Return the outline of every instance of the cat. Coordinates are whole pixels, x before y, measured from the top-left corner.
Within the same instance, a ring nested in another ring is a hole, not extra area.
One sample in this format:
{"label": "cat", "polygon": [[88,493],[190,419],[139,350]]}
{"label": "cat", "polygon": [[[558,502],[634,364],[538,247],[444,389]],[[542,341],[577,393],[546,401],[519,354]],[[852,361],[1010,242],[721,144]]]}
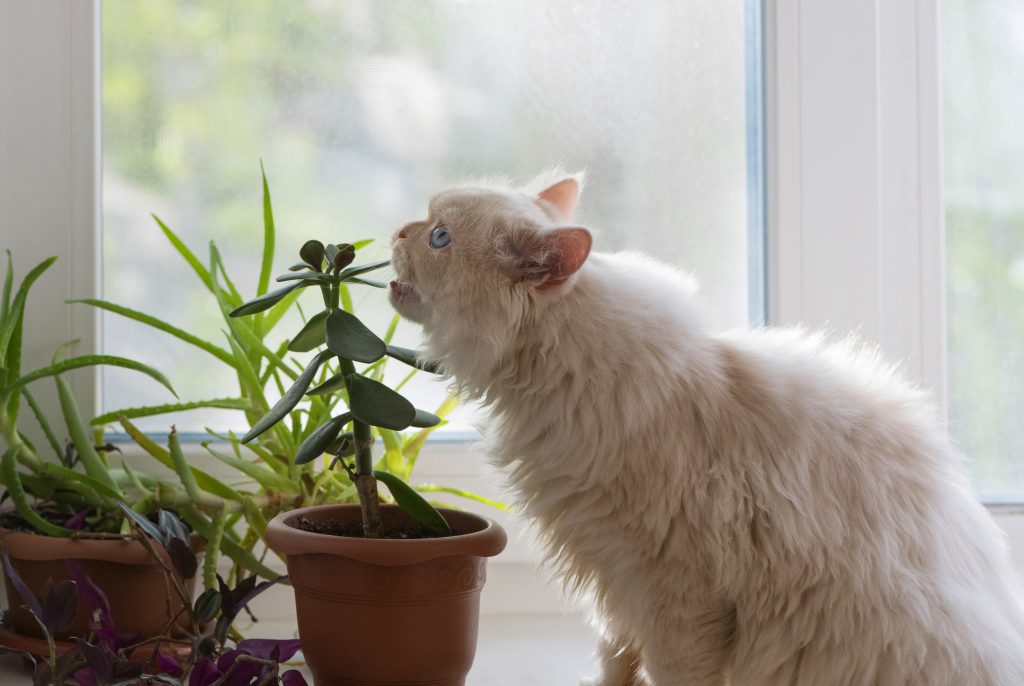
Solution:
{"label": "cat", "polygon": [[436,360],[459,389],[484,402],[491,412],[485,438],[489,458],[506,470],[523,514],[536,522],[566,586],[592,594],[605,627],[598,651],[602,671],[593,685],[717,686],[1024,685],[1024,602],[999,529],[971,493],[959,456],[922,395],[868,347],[851,339],[836,343],[791,328],[708,334],[701,328],[692,278],[637,253],[592,253],[592,233],[572,221],[582,183],[570,176],[537,181],[523,190],[482,183],[443,191],[431,199],[426,219],[407,224],[394,235],[391,301],[402,316],[423,326],[425,357]]}

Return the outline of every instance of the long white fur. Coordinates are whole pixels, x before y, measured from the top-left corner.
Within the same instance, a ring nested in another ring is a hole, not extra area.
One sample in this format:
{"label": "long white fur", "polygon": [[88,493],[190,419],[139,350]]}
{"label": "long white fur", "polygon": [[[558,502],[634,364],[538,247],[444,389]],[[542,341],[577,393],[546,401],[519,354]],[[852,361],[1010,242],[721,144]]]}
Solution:
{"label": "long white fur", "polygon": [[[427,355],[441,360],[449,376],[490,407],[487,447],[493,462],[506,468],[523,512],[538,523],[555,565],[569,586],[592,593],[606,627],[599,684],[786,686],[896,685],[1017,686],[1024,684],[1024,602],[999,529],[971,494],[959,456],[924,398],[873,351],[851,340],[833,344],[795,329],[769,329],[713,335],[702,330],[694,305],[694,283],[675,269],[634,253],[594,254],[565,285],[545,291],[508,277],[510,254],[526,230],[540,235],[565,219],[524,191],[467,187],[435,196],[427,220],[411,224],[394,246],[395,269],[416,288],[411,298],[393,298],[399,311],[424,325]],[[450,230],[453,243],[444,250],[430,249],[426,236],[440,222]]]}

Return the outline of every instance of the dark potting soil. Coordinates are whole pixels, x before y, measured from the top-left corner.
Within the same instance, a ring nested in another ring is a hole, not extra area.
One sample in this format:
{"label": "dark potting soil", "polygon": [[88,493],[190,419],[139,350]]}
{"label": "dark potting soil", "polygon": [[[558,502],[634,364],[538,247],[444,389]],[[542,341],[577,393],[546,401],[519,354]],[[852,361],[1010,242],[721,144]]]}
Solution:
{"label": "dark potting soil", "polygon": [[[91,512],[91,516],[87,516],[76,531],[86,538],[90,534],[118,534],[122,517],[118,515],[98,516]],[[16,511],[0,512],[0,527],[14,531],[33,533],[39,532]],[[59,526],[66,526],[69,520],[75,513],[49,505],[42,505],[34,508],[35,512],[46,521]]]}
{"label": "dark potting soil", "polygon": [[[303,531],[334,536],[358,538],[365,538],[361,522],[342,522],[332,519],[317,521],[312,521],[306,517],[299,517],[297,528]],[[439,534],[417,523],[404,523],[396,527],[384,527],[382,538],[389,539],[423,539],[447,537],[443,534]],[[454,531],[449,535],[458,535],[458,531]]]}

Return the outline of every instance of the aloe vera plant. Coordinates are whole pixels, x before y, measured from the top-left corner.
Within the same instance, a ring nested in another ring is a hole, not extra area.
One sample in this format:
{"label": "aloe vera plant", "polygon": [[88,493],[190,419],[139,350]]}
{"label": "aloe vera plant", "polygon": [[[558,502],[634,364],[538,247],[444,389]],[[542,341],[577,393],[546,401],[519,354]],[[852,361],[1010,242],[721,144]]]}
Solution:
{"label": "aloe vera plant", "polygon": [[[133,360],[109,355],[83,355],[62,359],[64,347],[58,351],[50,365],[25,373],[21,369],[25,311],[31,287],[58,258],[51,257],[30,270],[15,290],[12,257],[8,250],[6,271],[0,305],[0,437],[5,445],[0,465],[0,481],[24,521],[42,534],[67,537],[75,533],[62,516],[71,521],[78,512],[91,509],[100,518],[102,511],[114,509],[114,503],[125,498],[132,478],[126,470],[110,468],[104,455],[106,445],[98,448],[63,375],[71,370],[100,365],[109,365],[137,371],[150,377],[174,393],[171,383],[159,371]],[[52,377],[56,385],[63,422],[59,428],[43,411],[30,390],[33,383]],[[38,449],[26,435],[20,422],[24,420],[23,400],[47,441]],[[48,502],[47,516],[42,515],[32,500]],[[70,436],[70,442],[62,443],[63,436]]]}
{"label": "aloe vera plant", "polygon": [[[400,507],[422,524],[440,534],[450,533],[445,517],[395,473],[374,469],[372,451],[374,444],[373,429],[396,432],[411,427],[427,429],[440,425],[441,417],[413,406],[404,396],[366,373],[388,356],[418,369],[432,371],[432,365],[417,360],[414,351],[393,346],[366,327],[355,315],[341,306],[342,294],[349,303],[348,288],[351,283],[384,288],[364,275],[389,264],[383,261],[351,266],[357,254],[352,244],[325,244],[317,240],[308,240],[298,252],[302,261],[292,267],[290,273],[278,276],[276,281],[290,284],[278,290],[260,295],[232,310],[231,317],[259,315],[301,287],[318,287],[326,307],[310,318],[289,344],[290,351],[307,352],[320,348],[278,402],[263,415],[241,439],[246,444],[279,424],[306,394],[332,407],[339,397],[345,399],[348,410],[330,415],[295,450],[294,464],[304,465],[325,454],[333,457],[332,464],[340,464],[355,485],[360,502],[364,535],[369,538],[381,537],[381,520],[377,480],[383,481]],[[326,367],[331,375],[311,389],[316,374]],[[372,365],[360,374],[355,367],[356,362]],[[352,466],[345,461],[353,457]]]}

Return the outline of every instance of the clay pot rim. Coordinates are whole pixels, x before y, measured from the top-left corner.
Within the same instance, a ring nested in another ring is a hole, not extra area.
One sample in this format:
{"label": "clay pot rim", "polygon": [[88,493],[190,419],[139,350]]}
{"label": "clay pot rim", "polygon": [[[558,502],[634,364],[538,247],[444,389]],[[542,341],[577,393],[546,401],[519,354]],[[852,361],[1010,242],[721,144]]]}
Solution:
{"label": "clay pot rim", "polygon": [[[20,531],[0,527],[0,542],[5,545],[11,558],[29,561],[45,561],[71,559],[80,560],[99,560],[130,565],[157,565],[150,552],[139,541],[129,537],[123,538],[93,538],[84,533],[81,537],[65,538],[30,532]],[[193,532],[191,538],[192,549],[198,553],[205,548],[205,539]],[[168,562],[169,558],[161,546],[154,541],[155,550]]]}
{"label": "clay pot rim", "polygon": [[[507,535],[504,529],[492,519],[462,510],[438,508],[449,521],[456,524],[460,522],[480,526],[479,530],[466,534],[430,539],[369,539],[328,535],[300,530],[294,524],[299,517],[331,511],[350,514],[359,512],[359,504],[338,504],[310,506],[280,513],[269,522],[265,531],[265,539],[271,548],[284,555],[322,554],[340,556],[371,564],[390,566],[411,565],[442,557],[461,555],[492,557],[503,551],[507,543]],[[386,504],[381,506],[383,510],[399,510],[398,505]]]}

